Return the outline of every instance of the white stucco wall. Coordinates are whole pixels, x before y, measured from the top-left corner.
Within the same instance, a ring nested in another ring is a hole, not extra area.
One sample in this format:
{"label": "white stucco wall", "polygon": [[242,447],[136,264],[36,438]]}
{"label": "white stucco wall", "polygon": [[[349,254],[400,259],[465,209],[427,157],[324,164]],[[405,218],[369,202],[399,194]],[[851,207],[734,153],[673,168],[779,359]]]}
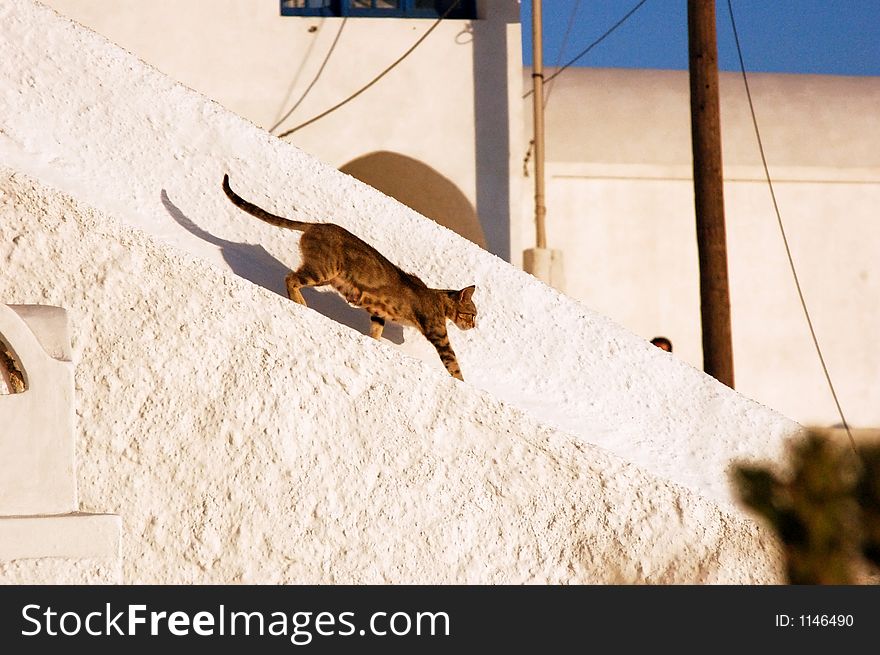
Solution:
{"label": "white stucco wall", "polygon": [[[647,338],[661,334],[673,339],[676,356],[698,368],[702,363],[690,164],[687,72],[571,69],[555,80],[548,110],[548,231],[551,247],[562,248],[566,264],[566,293]],[[522,177],[523,134],[531,134],[530,102],[521,100],[520,33],[516,2],[481,2],[481,20],[443,23],[403,65],[352,104],[292,136],[292,142],[337,168],[371,152],[395,152],[425,163],[456,186],[479,216],[482,230],[460,230],[500,256],[520,266],[523,249],[534,246],[532,179]],[[874,116],[880,93],[876,79],[753,74],[752,83],[768,157],[810,310],[849,422],[858,427],[880,426],[878,395],[880,357],[870,346],[880,309],[869,300],[880,292],[874,254],[880,244],[873,208],[880,197],[880,136]],[[191,2],[118,0],[46,0],[46,4],[102,33],[156,67],[262,127],[272,126],[313,79],[342,23],[340,19],[279,17],[277,0],[195,0]],[[803,423],[827,427],[840,421],[828,390],[794,290],[759,161],[741,80],[737,74],[723,74],[721,82],[736,382],[741,392]],[[323,111],[362,85],[403,52],[432,22],[427,20],[350,19],[321,79],[286,127]],[[439,212],[458,212],[459,205],[426,193]]]}
{"label": "white stucco wall", "polygon": [[[665,481],[581,439],[543,425],[516,408],[278,296],[147,237],[25,177],[2,171],[0,175],[0,256],[9,264],[0,283],[0,296],[16,300],[39,297],[68,306],[73,322],[81,438],[78,442],[80,493],[83,509],[111,507],[124,518],[122,573],[127,583],[774,583],[781,581],[780,555],[767,531],[697,494]],[[15,582],[22,571],[38,576],[33,564],[0,564],[0,580]],[[41,564],[48,577],[59,566]]]}
{"label": "white stucco wall", "polygon": [[[725,472],[734,456],[777,456],[782,440],[797,430],[796,424],[724,387],[588,308],[547,288],[537,280],[397,203],[281,141],[155,71],[102,38],[27,0],[9,2],[0,33],[8,64],[0,72],[0,109],[6,120],[0,142],[0,161],[49,183],[176,246],[281,294],[286,266],[296,266],[298,234],[269,227],[233,208],[219,188],[223,173],[229,171],[235,189],[269,209],[307,219],[335,221],[370,242],[404,268],[419,274],[429,285],[453,289],[476,283],[480,329],[450,336],[468,383],[527,410],[540,420],[576,433],[656,472],[724,502],[730,501]],[[385,341],[441,370],[436,352],[414,329],[396,327]],[[312,295],[312,306],[361,331],[368,331],[366,315],[322,294]]]}
{"label": "white stucco wall", "polygon": [[[646,338],[662,334],[672,339],[676,356],[698,367],[702,366],[697,253],[694,220],[688,78],[684,71],[571,69],[557,79],[548,104],[547,225],[549,246],[563,249],[566,265],[566,292]],[[877,264],[880,231],[875,212],[880,199],[880,127],[875,111],[880,101],[880,78],[755,74],[749,80],[777,198],[809,310],[848,421],[857,428],[879,426],[880,353],[872,346],[880,316],[880,269]],[[740,75],[721,73],[721,113],[736,388],[806,425],[829,426],[840,421],[821,369],[796,292],[762,167]],[[532,221],[524,221],[516,232],[527,248],[534,242]],[[524,205],[532,206],[527,190],[533,179],[524,179]]]}
{"label": "white stucco wall", "polygon": [[7,562],[0,562],[0,584],[9,585],[74,585],[121,584],[125,581],[122,572],[122,560],[118,557],[113,558],[77,559],[56,558],[20,559]]}
{"label": "white stucco wall", "polygon": [[[156,0],[146,3],[139,0],[46,0],[45,4],[105,36],[183,84],[205,95],[268,131],[298,101],[320,69],[340,29],[342,33],[318,81],[294,113],[277,128],[276,135],[317,115],[364,86],[411,47],[435,21],[431,19],[348,18],[335,18],[280,16],[278,0]],[[479,218],[489,250],[505,258],[509,250],[509,216],[512,200],[518,211],[518,193],[509,194],[508,153],[519,151],[520,130],[511,135],[507,116],[510,100],[520,97],[521,38],[517,0],[493,0],[479,3],[479,20],[446,20],[407,58],[375,86],[344,107],[286,139],[337,168],[372,152],[394,152],[420,161],[457,186]],[[457,209],[432,198],[440,213]]]}
{"label": "white stucco wall", "polygon": [[0,584],[80,583],[121,582],[120,521],[118,516],[81,513],[78,502],[75,459],[74,382],[69,331],[66,312],[62,308],[43,305],[0,305],[0,337],[24,383],[23,388],[0,385]]}
{"label": "white stucco wall", "polygon": [[[0,44],[8,58],[0,73],[0,162],[74,197],[71,201],[21,177],[6,182],[1,258],[10,264],[0,292],[8,303],[43,300],[69,308],[76,330],[82,500],[124,517],[126,581],[656,581],[773,580],[776,573],[763,533],[740,513],[730,496],[727,469],[736,458],[776,458],[798,424],[736,393],[467,241],[184,88],[101,38],[26,0],[13,0],[0,11]],[[450,334],[467,382],[461,385],[444,374],[434,351],[413,329],[392,330],[380,344],[363,337],[365,316],[315,294],[309,302],[354,331],[279,297],[285,264],[296,265],[296,235],[268,227],[232,208],[218,187],[226,170],[239,192],[276,212],[341,223],[435,287],[477,285],[478,329]],[[125,221],[126,228],[82,208],[86,205]],[[161,246],[126,226],[138,227],[177,250]]]}

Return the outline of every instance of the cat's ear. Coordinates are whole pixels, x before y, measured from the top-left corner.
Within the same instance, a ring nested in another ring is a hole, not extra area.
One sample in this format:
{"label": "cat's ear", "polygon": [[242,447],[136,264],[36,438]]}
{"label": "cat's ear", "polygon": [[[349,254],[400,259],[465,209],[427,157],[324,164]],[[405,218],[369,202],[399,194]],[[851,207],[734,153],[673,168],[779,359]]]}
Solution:
{"label": "cat's ear", "polygon": [[466,302],[470,300],[475,290],[475,284],[465,288],[458,291],[457,297],[460,302]]}

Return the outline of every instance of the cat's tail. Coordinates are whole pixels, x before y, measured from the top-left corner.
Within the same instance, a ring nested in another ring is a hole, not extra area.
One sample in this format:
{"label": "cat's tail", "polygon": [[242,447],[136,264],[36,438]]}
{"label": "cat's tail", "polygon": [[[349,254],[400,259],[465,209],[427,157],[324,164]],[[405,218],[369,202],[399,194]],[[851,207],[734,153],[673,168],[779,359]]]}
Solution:
{"label": "cat's tail", "polygon": [[272,214],[249,202],[238,195],[232,190],[229,184],[229,175],[225,174],[223,180],[222,187],[224,191],[233,204],[248,213],[272,225],[287,229],[302,231],[308,228],[312,223],[291,220],[283,217]]}

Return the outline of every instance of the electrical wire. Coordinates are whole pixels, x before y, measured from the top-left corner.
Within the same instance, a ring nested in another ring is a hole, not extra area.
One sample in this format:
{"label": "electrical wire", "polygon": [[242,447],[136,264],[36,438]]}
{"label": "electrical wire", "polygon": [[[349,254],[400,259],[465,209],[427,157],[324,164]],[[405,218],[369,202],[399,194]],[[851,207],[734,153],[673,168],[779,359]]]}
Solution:
{"label": "electrical wire", "polygon": [[[559,68],[566,50],[577,13],[581,4],[581,0],[576,0],[572,8],[559,51],[557,55],[556,62],[554,68]],[[555,85],[550,81],[547,85],[545,96],[543,100],[543,104],[546,109],[550,96]]]}
{"label": "electrical wire", "polygon": [[[580,0],[577,0],[571,11],[560,49],[557,56],[555,68],[559,68],[563,56],[566,49],[575,18],[580,5]],[[534,149],[535,141],[533,137],[529,142],[527,150],[523,158],[523,177],[529,177],[529,171],[528,166]],[[543,105],[546,109],[554,85],[551,81],[547,85],[545,95],[543,99]],[[530,94],[526,93],[523,97],[524,99]]]}
{"label": "electrical wire", "polygon": [[410,48],[372,80],[367,84],[340,102],[321,113],[306,121],[278,135],[278,138],[283,138],[323,118],[332,113],[357,97],[374,85],[410,55],[430,34],[457,6],[462,0],[454,0],[446,10]]}
{"label": "electrical wire", "polygon": [[854,451],[858,456],[859,452],[849,425],[846,419],[840,403],[827,366],[810,316],[796,269],[784,226],[769,170],[748,81],[739,37],[731,1],[727,0],[728,8],[744,84],[761,159],[773,206],[787,257],[804,315],[825,377],[842,423]]}
{"label": "electrical wire", "polygon": [[[579,60],[605,39],[622,25],[645,4],[649,0],[641,0],[635,6],[613,25],[609,29],[560,68],[552,75],[548,77],[544,80],[545,84],[553,80],[560,74]],[[522,96],[523,100],[534,93],[534,89],[531,89]]]}
{"label": "electrical wire", "polygon": [[[555,68],[559,67],[568,44],[569,39],[576,15],[579,9],[580,4],[580,0],[577,0],[573,6],[558,54],[556,61]],[[534,138],[529,141],[528,149],[523,158],[523,177],[529,177],[528,167],[534,148],[535,143]],[[543,105],[546,109],[554,86],[552,81],[547,84],[545,95],[543,99]]]}
{"label": "electrical wire", "polygon": [[320,78],[334,51],[347,21],[349,17],[345,16],[342,21],[335,37],[318,71],[313,79],[296,102],[268,131],[272,133],[300,106]]}
{"label": "electrical wire", "polygon": [[[557,60],[557,71],[543,81],[548,85],[545,96],[542,100],[542,104],[546,108],[553,86],[552,81],[562,72],[584,56],[630,18],[648,0],[642,0],[598,38],[562,67],[558,65],[564,51],[573,22],[580,0],[578,0],[570,16],[562,47]],[[526,153],[523,159],[523,176],[528,177],[528,166],[534,147],[534,139],[531,139]],[[534,87],[521,97],[525,99],[534,94]]]}

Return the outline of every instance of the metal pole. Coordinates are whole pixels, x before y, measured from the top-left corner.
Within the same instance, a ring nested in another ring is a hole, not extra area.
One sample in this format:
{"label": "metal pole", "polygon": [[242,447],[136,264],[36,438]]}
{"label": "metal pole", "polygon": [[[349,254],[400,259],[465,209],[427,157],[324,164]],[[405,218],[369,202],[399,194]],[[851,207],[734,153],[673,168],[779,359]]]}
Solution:
{"label": "metal pole", "polygon": [[724,210],[715,14],[715,0],[688,0],[689,63],[694,186],[697,240],[699,257],[701,310],[704,371],[726,385],[734,388],[734,377]]}
{"label": "metal pole", "polygon": [[544,82],[542,47],[542,5],[541,0],[533,0],[532,23],[533,45],[533,69],[532,74],[534,89],[533,98],[534,142],[535,204],[536,240],[536,247],[540,249],[546,248],[545,216],[546,212],[544,193],[544,143],[543,80]]}

